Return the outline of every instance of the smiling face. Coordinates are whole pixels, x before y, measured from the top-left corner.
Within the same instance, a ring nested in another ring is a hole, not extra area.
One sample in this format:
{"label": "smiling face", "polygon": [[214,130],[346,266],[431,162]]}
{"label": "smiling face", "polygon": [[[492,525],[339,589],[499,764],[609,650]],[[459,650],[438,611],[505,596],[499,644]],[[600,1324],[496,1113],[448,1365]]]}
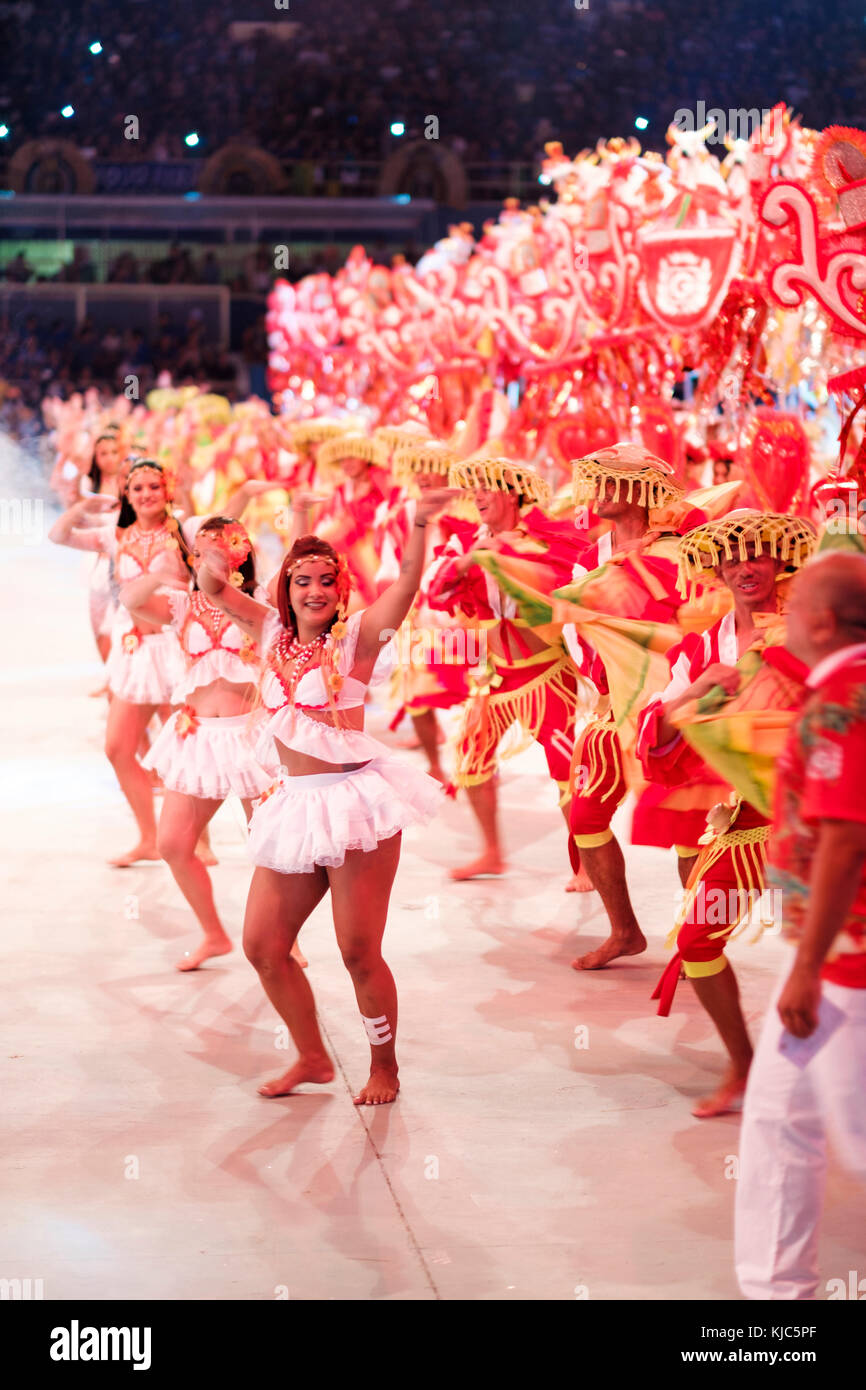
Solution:
{"label": "smiling face", "polygon": [[738,558],[723,561],[719,567],[719,575],[733,595],[736,602],[749,609],[772,609],[775,605],[777,591],[776,580],[782,562],[765,553],[756,556],[754,541],[745,545],[747,559],[742,561]]}
{"label": "smiling face", "polygon": [[337,576],[333,563],[323,558],[311,557],[299,563],[291,573],[289,583],[289,601],[299,627],[322,631],[336,615],[338,606]]}
{"label": "smiling face", "polygon": [[152,525],[165,515],[167,498],[164,477],[155,469],[143,467],[131,471],[127,485],[127,496],[138,520]]}
{"label": "smiling face", "polygon": [[482,522],[486,524],[494,534],[515,528],[519,520],[519,500],[516,494],[498,490],[475,489],[474,500]]}

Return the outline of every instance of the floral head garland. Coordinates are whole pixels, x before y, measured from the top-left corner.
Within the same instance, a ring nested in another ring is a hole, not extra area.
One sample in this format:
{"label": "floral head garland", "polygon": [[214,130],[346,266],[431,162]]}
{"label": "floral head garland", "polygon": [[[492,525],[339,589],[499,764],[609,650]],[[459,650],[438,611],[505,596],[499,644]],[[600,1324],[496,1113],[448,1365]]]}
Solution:
{"label": "floral head garland", "polygon": [[252,546],[248,533],[240,522],[235,521],[220,528],[206,533],[209,541],[226,559],[230,568],[229,582],[235,587],[239,588],[245,583],[240,567],[250,555]]}
{"label": "floral head garland", "polygon": [[337,595],[338,601],[337,620],[329,631],[335,640],[340,640],[345,633],[345,620],[348,610],[348,604],[353,585],[351,573],[344,553],[338,552],[336,564],[330,557],[313,552],[296,558],[286,569],[286,579],[288,585],[292,573],[301,565],[307,562],[316,560],[330,564],[335,568],[337,581]]}
{"label": "floral head garland", "polygon": [[336,698],[343,684],[343,677],[337,668],[338,644],[346,634],[347,628],[346,619],[352,586],[352,579],[346,556],[338,551],[336,562],[328,556],[313,552],[296,558],[286,569],[285,575],[287,592],[291,581],[291,574],[301,565],[309,561],[323,561],[335,568],[337,584],[337,615],[327,635],[322,652],[320,667],[331,710],[337,715]]}
{"label": "floral head garland", "polygon": [[153,471],[158,474],[165,488],[167,504],[171,502],[173,498],[176,479],[173,472],[154,460],[138,457],[132,463],[127,472],[124,490],[128,493],[129,483],[133,475],[137,471],[145,468]]}

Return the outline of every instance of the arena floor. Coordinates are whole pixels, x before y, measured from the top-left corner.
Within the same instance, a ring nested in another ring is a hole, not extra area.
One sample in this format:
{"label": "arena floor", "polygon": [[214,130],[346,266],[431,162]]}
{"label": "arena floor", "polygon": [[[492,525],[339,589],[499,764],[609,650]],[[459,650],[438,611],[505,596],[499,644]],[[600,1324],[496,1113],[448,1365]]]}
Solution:
{"label": "arena floor", "polygon": [[[677,885],[673,860],[658,850],[628,850],[629,881],[651,947],[646,956],[590,977],[574,974],[568,961],[607,935],[598,897],[567,897],[564,829],[536,749],[507,764],[500,789],[512,869],[503,881],[452,885],[446,869],[472,853],[476,842],[466,802],[449,803],[437,824],[406,835],[385,948],[400,989],[401,1097],[393,1107],[358,1111],[350,1100],[366,1076],[367,1047],[349,980],[338,955],[326,900],[300,935],[327,1039],[339,1066],[333,1085],[271,1102],[256,1095],[257,1084],[288,1066],[274,1013],[240,951],[188,976],[172,964],[197,937],[191,917],[164,864],[118,871],[104,861],[133,842],[133,823],[101,748],[105,703],[87,697],[100,678],[86,615],[84,556],[5,535],[0,557],[5,613],[2,842],[5,860],[3,1059],[5,1126],[0,1277],[42,1279],[45,1299],[723,1299],[736,1297],[731,1236],[739,1119],[692,1119],[690,1104],[714,1085],[723,1061],[710,1026],[685,985],[672,1018],[656,1019],[648,997],[662,964]],[[227,927],[238,939],[249,873],[240,807],[228,805],[214,820],[215,888]],[[824,1230],[822,1278],[843,1277],[856,1267],[865,1207],[862,1191],[834,1172]],[[733,947],[750,1021],[756,1029],[783,949],[774,938]]]}

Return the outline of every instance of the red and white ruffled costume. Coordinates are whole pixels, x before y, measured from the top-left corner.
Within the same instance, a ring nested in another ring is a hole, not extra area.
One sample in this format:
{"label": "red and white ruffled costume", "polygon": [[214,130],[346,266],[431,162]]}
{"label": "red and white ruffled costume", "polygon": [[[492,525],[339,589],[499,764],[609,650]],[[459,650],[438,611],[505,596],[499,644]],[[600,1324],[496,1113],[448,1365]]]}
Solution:
{"label": "red and white ruffled costume", "polygon": [[[128,610],[121,603],[115,612],[111,628],[111,645],[106,667],[110,692],[116,697],[130,703],[156,706],[169,704],[175,687],[185,671],[185,659],[176,633],[171,627],[152,634],[141,633]],[[107,525],[77,528],[73,532],[75,548],[95,551],[108,558],[113,567],[117,584],[121,586],[153,570],[156,562],[167,553],[178,549],[175,533],[165,525],[151,532],[141,532],[136,524],[119,533],[113,522]]]}
{"label": "red and white ruffled costume", "polygon": [[250,800],[260,797],[273,780],[278,763],[273,757],[267,769],[258,761],[252,748],[263,716],[260,710],[229,716],[200,716],[186,703],[194,692],[220,679],[239,685],[255,685],[260,671],[257,648],[226,615],[197,590],[191,594],[172,590],[168,592],[173,628],[190,665],[173,692],[172,703],[183,705],[165,723],[144,761],[144,768],[156,770],[167,789],[204,799],[224,800],[231,792]]}
{"label": "red and white ruffled costume", "polygon": [[[250,821],[250,848],[254,864],[284,873],[310,873],[318,866],[339,867],[350,849],[368,852],[408,826],[428,822],[441,806],[444,794],[440,784],[412,766],[392,757],[387,747],[365,732],[316,719],[316,713],[331,714],[321,667],[306,672],[299,680],[292,703],[275,645],[285,631],[276,613],[265,621],[262,639],[264,670],[261,686],[262,702],[269,716],[254,750],[262,762],[273,758],[277,744],[331,764],[364,763],[360,769],[292,777],[283,769],[274,787],[262,798]],[[344,679],[333,701],[337,712],[362,707],[369,684],[351,677],[363,610],[348,617],[345,634],[336,645],[335,670]],[[380,673],[374,669],[371,685]]]}

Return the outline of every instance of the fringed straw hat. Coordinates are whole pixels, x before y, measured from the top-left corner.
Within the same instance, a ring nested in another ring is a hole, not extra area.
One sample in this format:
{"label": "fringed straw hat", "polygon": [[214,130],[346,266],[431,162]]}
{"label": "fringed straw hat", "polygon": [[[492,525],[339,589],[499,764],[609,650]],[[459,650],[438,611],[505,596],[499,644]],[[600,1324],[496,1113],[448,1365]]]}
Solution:
{"label": "fringed straw hat", "polygon": [[376,443],[372,436],[358,433],[345,433],[329,439],[318,447],[316,454],[316,462],[318,467],[327,468],[335,465],[347,458],[359,458],[371,464],[378,463]]}
{"label": "fringed straw hat", "polygon": [[680,593],[686,593],[690,584],[695,582],[713,586],[723,584],[717,570],[725,560],[747,560],[746,547],[753,544],[757,556],[766,554],[782,562],[784,575],[790,575],[803,566],[815,550],[817,543],[817,530],[809,520],[796,515],[767,513],[744,509],[732,512],[722,519],[706,523],[686,533],[678,547]]}
{"label": "fringed straw hat", "polygon": [[352,418],[326,417],[322,416],[296,421],[289,428],[289,439],[292,447],[297,453],[312,449],[326,441],[347,433],[358,432],[359,421]]}
{"label": "fringed straw hat", "polygon": [[481,457],[464,460],[451,466],[448,485],[466,490],[513,491],[526,500],[534,502],[543,507],[548,505],[553,494],[550,484],[537,472],[518,461],[505,457]]}
{"label": "fringed straw hat", "polygon": [[384,425],[376,427],[373,432],[373,438],[376,444],[377,452],[376,462],[384,469],[394,462],[396,453],[403,445],[432,439],[430,432],[421,422],[410,420],[398,425]]}
{"label": "fringed straw hat", "polygon": [[627,502],[651,509],[657,509],[683,495],[683,489],[677,481],[669,464],[640,445],[629,443],[620,443],[601,449],[582,459],[572,461],[572,480],[574,506],[589,506],[598,500],[607,481],[615,482],[614,500],[618,502],[623,492]]}
{"label": "fringed straw hat", "polygon": [[427,437],[410,442],[403,442],[394,449],[391,460],[391,465],[394,477],[397,482],[406,485],[414,475],[425,473],[440,474],[447,481],[451,469],[456,462],[454,452],[450,445],[445,441],[431,437]]}

